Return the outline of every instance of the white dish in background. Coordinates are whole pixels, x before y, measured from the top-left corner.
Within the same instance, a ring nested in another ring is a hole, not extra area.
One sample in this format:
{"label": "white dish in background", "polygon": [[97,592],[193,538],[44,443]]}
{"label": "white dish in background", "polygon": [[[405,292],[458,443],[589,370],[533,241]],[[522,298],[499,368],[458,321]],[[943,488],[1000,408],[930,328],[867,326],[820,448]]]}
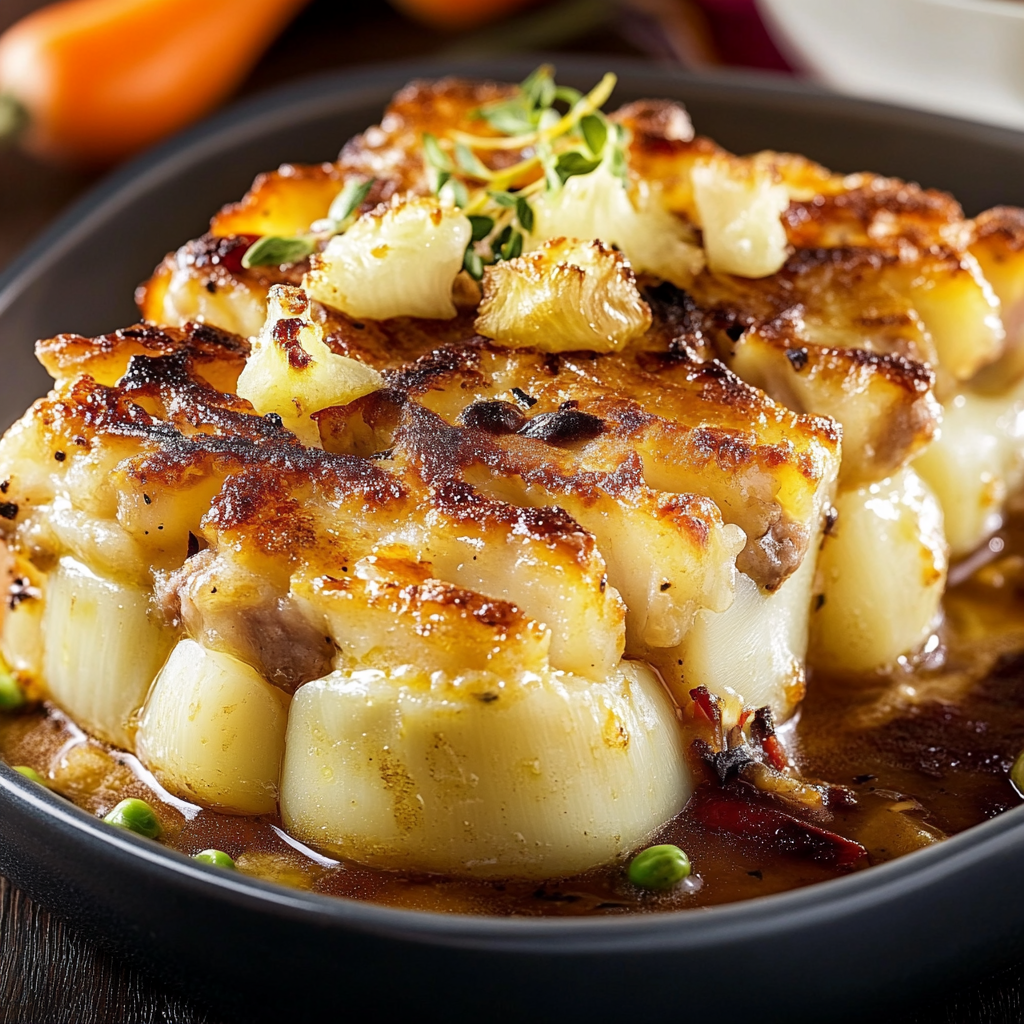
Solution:
{"label": "white dish in background", "polygon": [[823,83],[844,92],[1024,130],[1024,3],[1013,0],[757,0],[758,8],[776,43],[791,62]]}

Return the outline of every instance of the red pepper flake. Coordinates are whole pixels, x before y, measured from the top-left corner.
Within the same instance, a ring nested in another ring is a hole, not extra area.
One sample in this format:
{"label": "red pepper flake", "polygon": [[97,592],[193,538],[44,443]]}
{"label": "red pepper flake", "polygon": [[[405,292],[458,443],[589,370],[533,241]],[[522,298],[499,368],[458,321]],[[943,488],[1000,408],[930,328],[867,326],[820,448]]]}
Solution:
{"label": "red pepper flake", "polygon": [[689,694],[694,703],[697,712],[709,722],[717,727],[722,726],[721,700],[702,685],[691,690]]}
{"label": "red pepper flake", "polygon": [[773,768],[780,772],[789,766],[788,759],[782,746],[776,735],[770,735],[763,740],[761,745],[762,749],[770,764]]}
{"label": "red pepper flake", "polygon": [[757,804],[737,795],[706,786],[700,786],[690,801],[687,811],[695,821],[711,831],[727,833],[746,840],[755,840],[780,853],[806,858],[819,863],[843,869],[851,869],[866,862],[867,850],[858,843],[799,819],[776,808]]}

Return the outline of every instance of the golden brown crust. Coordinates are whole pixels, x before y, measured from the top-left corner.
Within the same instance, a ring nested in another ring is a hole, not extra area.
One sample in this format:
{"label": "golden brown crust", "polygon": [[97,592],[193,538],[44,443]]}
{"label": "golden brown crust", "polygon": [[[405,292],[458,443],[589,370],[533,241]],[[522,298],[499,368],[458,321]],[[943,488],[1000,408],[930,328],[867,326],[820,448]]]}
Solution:
{"label": "golden brown crust", "polygon": [[196,373],[218,390],[232,391],[249,352],[249,345],[246,340],[206,324],[187,324],[181,328],[170,327],[162,328],[150,323],[141,323],[95,338],[65,333],[36,343],[36,356],[53,378],[60,380],[87,374],[99,383],[112,385],[124,374],[132,356],[155,356],[186,352]]}
{"label": "golden brown crust", "polygon": [[999,206],[983,212],[974,219],[973,224],[975,238],[979,241],[996,240],[1011,251],[1018,252],[1024,249],[1024,209],[1005,206]]}
{"label": "golden brown crust", "polygon": [[[507,350],[477,339],[462,345],[439,349],[388,375],[388,389],[318,418],[325,445],[338,451],[400,450],[432,485],[478,466],[495,479],[515,478],[552,496],[552,501],[593,501],[598,493],[625,500],[641,484],[670,494],[706,494],[721,508],[724,521],[742,526],[749,538],[737,564],[763,586],[774,590],[800,563],[816,527],[816,495],[830,487],[840,438],[831,419],[795,414],[775,404],[716,362],[699,362],[684,352],[597,356],[592,353],[541,354],[530,350]],[[510,407],[512,413],[485,429],[465,427],[469,413],[483,403]],[[695,500],[689,506],[704,522],[713,521],[709,505]],[[705,527],[691,531],[695,542]]]}
{"label": "golden brown crust", "polygon": [[783,218],[791,244],[798,248],[837,247],[903,247],[909,244],[925,250],[965,241],[963,210],[954,198],[947,193],[894,179],[863,173],[844,178],[842,190],[816,195],[806,200],[793,200]]}
{"label": "golden brown crust", "polygon": [[[323,218],[347,179],[352,177],[377,179],[361,206],[364,213],[399,192],[429,193],[430,184],[422,154],[422,133],[442,133],[456,128],[479,135],[493,134],[484,121],[471,117],[472,112],[483,104],[509,97],[515,87],[446,77],[436,81],[414,81],[394,95],[380,123],[347,142],[335,162],[315,165],[284,165],[276,171],[260,174],[244,198],[223,208],[210,222],[213,235],[258,234],[294,235],[303,232],[317,219]],[[494,168],[518,159],[518,152],[507,151],[488,158]]]}

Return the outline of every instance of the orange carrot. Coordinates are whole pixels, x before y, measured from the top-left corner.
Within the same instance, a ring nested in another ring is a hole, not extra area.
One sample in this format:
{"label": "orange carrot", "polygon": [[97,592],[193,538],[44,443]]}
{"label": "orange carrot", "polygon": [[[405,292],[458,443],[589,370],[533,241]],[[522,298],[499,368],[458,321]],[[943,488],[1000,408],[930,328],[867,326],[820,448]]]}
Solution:
{"label": "orange carrot", "polygon": [[44,157],[82,164],[107,164],[129,155],[205,114],[234,89],[270,43],[306,0],[62,0],[28,15],[0,37],[0,119],[28,150]]}

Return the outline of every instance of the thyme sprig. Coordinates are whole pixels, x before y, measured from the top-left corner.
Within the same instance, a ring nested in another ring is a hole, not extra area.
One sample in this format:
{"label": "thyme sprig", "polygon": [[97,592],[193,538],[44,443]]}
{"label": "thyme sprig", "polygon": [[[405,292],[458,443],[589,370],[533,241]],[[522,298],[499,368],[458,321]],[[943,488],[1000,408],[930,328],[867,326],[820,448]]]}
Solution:
{"label": "thyme sprig", "polygon": [[308,233],[292,237],[274,236],[263,236],[248,248],[242,258],[242,266],[247,269],[257,266],[289,265],[304,259],[317,250],[321,242],[348,229],[376,179],[360,180],[353,178],[348,180],[330,206],[327,216],[312,225]]}
{"label": "thyme sprig", "polygon": [[[470,117],[486,123],[493,134],[476,134],[457,129],[440,136],[424,132],[423,154],[436,195],[459,206],[469,216],[473,231],[465,252],[464,269],[478,281],[486,265],[521,254],[526,236],[534,231],[535,215],[529,199],[543,191],[558,191],[570,177],[590,174],[604,163],[614,175],[626,180],[625,132],[600,112],[615,86],[616,77],[609,72],[588,94],[556,83],[551,65],[541,65],[524,80],[512,97],[481,106]],[[518,151],[521,158],[509,166],[492,168],[484,161],[487,154]]]}
{"label": "thyme sprig", "polygon": [[[464,269],[478,281],[487,265],[522,254],[525,239],[535,228],[535,212],[530,200],[539,193],[559,190],[571,177],[590,174],[603,165],[626,182],[625,131],[600,112],[616,85],[616,75],[606,74],[588,94],[556,83],[551,65],[541,65],[524,80],[512,97],[480,106],[470,117],[488,125],[491,135],[454,130],[439,136],[425,131],[422,136],[422,151],[431,190],[443,202],[460,208],[468,217],[473,230],[464,255]],[[264,236],[249,246],[241,262],[245,268],[296,263],[315,252],[323,242],[349,228],[373,185],[374,180],[349,179],[332,204],[327,216],[311,225],[309,232],[292,237]],[[503,152],[519,153],[520,159],[505,167],[490,167],[485,157]]]}

